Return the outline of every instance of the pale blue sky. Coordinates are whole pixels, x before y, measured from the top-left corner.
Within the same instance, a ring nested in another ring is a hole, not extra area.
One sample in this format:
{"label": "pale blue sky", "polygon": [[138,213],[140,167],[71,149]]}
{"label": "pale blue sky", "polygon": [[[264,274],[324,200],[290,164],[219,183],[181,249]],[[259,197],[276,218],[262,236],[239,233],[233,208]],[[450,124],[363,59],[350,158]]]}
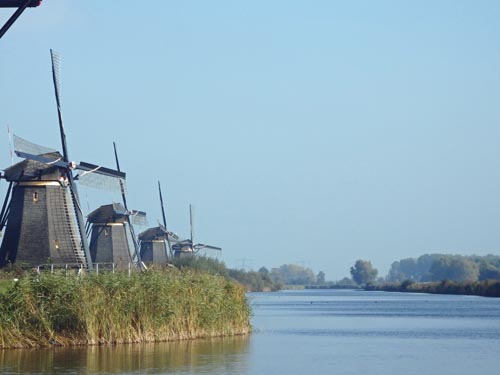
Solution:
{"label": "pale blue sky", "polygon": [[[63,113],[72,158],[113,166],[112,141],[118,142],[122,167],[128,173],[129,205],[148,211],[151,225],[160,217],[155,180],[161,179],[168,206],[168,225],[181,235],[188,235],[188,203],[196,206],[196,237],[201,241],[225,248],[221,257],[230,266],[261,267],[293,262],[326,272],[328,279],[341,278],[357,258],[369,259],[385,274],[392,261],[429,252],[500,254],[500,3],[496,1],[175,1],[79,1],[45,0],[40,8],[28,9],[0,42],[0,166],[10,165],[5,127],[8,123],[16,134],[46,145],[59,146],[56,114],[50,72],[49,48],[54,48],[62,54]],[[114,198],[85,190],[82,194],[92,208]],[[0,11],[0,20],[5,20],[12,11]],[[2,197],[6,189],[5,182],[0,187]]]}

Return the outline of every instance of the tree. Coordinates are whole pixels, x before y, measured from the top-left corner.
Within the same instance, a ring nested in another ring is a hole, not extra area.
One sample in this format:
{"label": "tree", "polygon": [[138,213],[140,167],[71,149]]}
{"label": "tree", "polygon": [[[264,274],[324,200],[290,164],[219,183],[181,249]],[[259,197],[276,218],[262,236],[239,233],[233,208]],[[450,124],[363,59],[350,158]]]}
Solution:
{"label": "tree", "polygon": [[361,260],[357,260],[354,266],[350,270],[353,280],[359,285],[367,284],[368,283],[373,282],[376,278],[378,274],[378,270],[373,267],[370,261]]}
{"label": "tree", "polygon": [[337,286],[346,287],[355,287],[357,286],[356,282],[354,282],[352,278],[346,277],[343,278],[335,283]]}
{"label": "tree", "polygon": [[316,283],[316,276],[313,271],[309,268],[304,267],[292,264],[285,264],[277,268],[271,269],[270,276],[271,280],[280,283],[290,285],[311,285]]}
{"label": "tree", "polygon": [[389,282],[400,282],[406,279],[407,275],[405,274],[401,268],[401,263],[400,261],[396,261],[392,263],[386,279]]}
{"label": "tree", "polygon": [[430,273],[434,281],[445,280],[449,280],[461,282],[470,282],[477,281],[479,277],[479,265],[470,260],[457,256],[452,257],[443,257],[433,263],[430,269]]}
{"label": "tree", "polygon": [[491,254],[484,256],[480,256],[476,255],[466,256],[447,254],[424,254],[416,259],[412,258],[403,259],[392,263],[391,267],[387,276],[386,280],[390,282],[401,282],[407,279],[417,281],[415,282],[438,281],[445,279],[456,281],[475,281],[478,277],[479,281],[494,279],[500,279],[500,256]]}
{"label": "tree", "polygon": [[269,270],[265,267],[261,267],[258,271],[258,273],[261,277],[264,282],[271,283],[272,283]]}
{"label": "tree", "polygon": [[279,268],[272,268],[269,275],[272,281],[277,284],[284,285],[286,284],[285,280]]}
{"label": "tree", "polygon": [[317,278],[317,284],[320,285],[324,285],[326,283],[325,274],[323,271],[319,271],[316,278]]}
{"label": "tree", "polygon": [[479,280],[483,280],[500,279],[500,268],[499,268],[492,264],[485,261],[484,261],[480,263],[480,271]]}
{"label": "tree", "polygon": [[269,270],[265,267],[264,266],[262,267],[257,271],[264,276],[269,276],[270,273]]}

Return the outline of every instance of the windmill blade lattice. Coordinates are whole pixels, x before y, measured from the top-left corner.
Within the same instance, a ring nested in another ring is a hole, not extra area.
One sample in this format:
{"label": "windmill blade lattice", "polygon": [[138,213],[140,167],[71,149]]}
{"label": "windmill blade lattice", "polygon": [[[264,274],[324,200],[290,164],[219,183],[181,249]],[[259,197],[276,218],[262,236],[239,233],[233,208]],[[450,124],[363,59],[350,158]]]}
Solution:
{"label": "windmill blade lattice", "polygon": [[67,168],[68,163],[62,161],[62,157],[56,157],[56,158],[45,155],[34,155],[18,151],[15,152],[17,156],[22,158],[31,160],[36,161],[49,166],[52,165],[63,168]]}
{"label": "windmill blade lattice", "polygon": [[14,151],[19,152],[36,155],[39,155],[58,152],[56,150],[43,146],[36,144],[18,136],[15,134],[13,134]]}
{"label": "windmill blade lattice", "polygon": [[148,226],[148,222],[147,218],[146,213],[142,211],[133,210],[129,212],[129,217],[132,224],[135,225],[143,227]]}
{"label": "windmill blade lattice", "polygon": [[57,105],[59,106],[60,104],[60,95],[61,91],[60,80],[60,68],[61,60],[60,55],[58,52],[51,49],[51,51],[50,49],[53,72],[53,79],[55,91]]}
{"label": "windmill blade lattice", "polygon": [[194,244],[193,246],[193,250],[196,254],[197,253],[201,250],[213,250],[222,251],[222,248],[209,245],[201,244]]}
{"label": "windmill blade lattice", "polygon": [[122,181],[123,188],[126,189],[126,184],[125,179],[110,176],[97,173],[97,171],[85,171],[78,176],[77,181],[82,185],[93,188],[110,192],[117,193],[121,193],[121,188],[120,181]]}
{"label": "windmill blade lattice", "polygon": [[[117,193],[121,192],[121,183],[126,191],[126,182],[125,180],[126,174],[122,172],[85,162],[81,162],[74,167],[82,171],[78,176],[77,180],[83,185],[101,190]],[[47,165],[54,165],[63,168],[68,167],[68,163],[64,162],[61,157],[57,158],[47,154],[56,155],[57,151],[53,149],[30,142],[16,135],[13,135],[15,152],[18,157],[37,161]]]}

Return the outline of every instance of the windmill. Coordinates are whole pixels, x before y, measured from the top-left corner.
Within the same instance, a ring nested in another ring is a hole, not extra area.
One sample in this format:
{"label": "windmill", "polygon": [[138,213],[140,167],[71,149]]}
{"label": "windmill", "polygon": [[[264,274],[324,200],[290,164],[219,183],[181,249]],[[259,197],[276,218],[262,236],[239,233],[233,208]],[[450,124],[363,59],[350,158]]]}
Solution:
{"label": "windmill", "polygon": [[175,233],[167,231],[167,225],[160,181],[158,181],[158,184],[160,203],[162,211],[163,225],[161,223],[156,227],[150,228],[139,234],[141,259],[146,263],[166,264],[172,257],[172,249],[171,242],[179,241],[179,237]]}
{"label": "windmill", "polygon": [[131,228],[133,224],[146,224],[146,216],[145,212],[139,211],[129,211],[125,206],[120,203],[114,203],[101,206],[92,212],[87,217],[87,228],[89,231],[91,225],[90,253],[93,263],[113,263],[117,269],[127,269],[131,263],[140,263],[135,246],[136,241],[131,238],[134,234]]}
{"label": "windmill", "polygon": [[41,4],[42,0],[0,0],[0,8],[17,8],[17,9],[1,28],[0,31],[0,40],[2,37],[15,22],[24,11],[28,7],[37,7]]}
{"label": "windmill", "polygon": [[[33,266],[43,263],[72,263],[92,269],[91,255],[86,236],[82,212],[75,180],[90,186],[105,188],[117,192],[125,180],[125,173],[84,162],[70,162],[60,104],[59,65],[59,56],[51,49],[52,73],[58,114],[62,153],[27,141],[14,135],[14,146],[16,155],[24,160],[6,169],[1,177],[10,183],[2,208],[0,219],[0,233],[5,226],[5,233],[0,249],[0,266],[18,261]],[[72,175],[75,170],[81,171],[77,176]]]}
{"label": "windmill", "polygon": [[[128,209],[124,181],[119,180],[120,190],[122,196],[123,204],[115,203],[104,205],[95,210],[87,216],[87,224],[86,228],[87,234],[91,229],[90,251],[93,263],[113,263],[119,268],[127,268],[129,264],[134,263],[140,266],[142,262],[140,257],[138,244],[133,225],[147,226],[146,212]],[[114,152],[117,170],[120,172],[120,165],[117,150],[116,143],[113,141]]]}
{"label": "windmill", "polygon": [[189,205],[190,219],[190,239],[183,240],[176,243],[172,245],[173,253],[174,257],[180,257],[186,255],[192,255],[196,254],[201,250],[207,249],[210,250],[216,250],[220,251],[223,250],[219,247],[215,247],[210,245],[206,245],[201,243],[194,243],[193,236],[193,214],[192,205]]}

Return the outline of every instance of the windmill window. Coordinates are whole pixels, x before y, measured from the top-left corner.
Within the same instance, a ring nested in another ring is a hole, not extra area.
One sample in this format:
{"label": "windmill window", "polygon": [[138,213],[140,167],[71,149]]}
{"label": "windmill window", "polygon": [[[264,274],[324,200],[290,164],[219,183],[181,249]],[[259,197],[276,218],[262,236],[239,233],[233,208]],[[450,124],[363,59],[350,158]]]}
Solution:
{"label": "windmill window", "polygon": [[37,202],[38,200],[38,192],[33,192],[33,202]]}
{"label": "windmill window", "polygon": [[56,250],[60,250],[60,245],[59,240],[55,240],[54,242],[55,244],[55,248]]}

